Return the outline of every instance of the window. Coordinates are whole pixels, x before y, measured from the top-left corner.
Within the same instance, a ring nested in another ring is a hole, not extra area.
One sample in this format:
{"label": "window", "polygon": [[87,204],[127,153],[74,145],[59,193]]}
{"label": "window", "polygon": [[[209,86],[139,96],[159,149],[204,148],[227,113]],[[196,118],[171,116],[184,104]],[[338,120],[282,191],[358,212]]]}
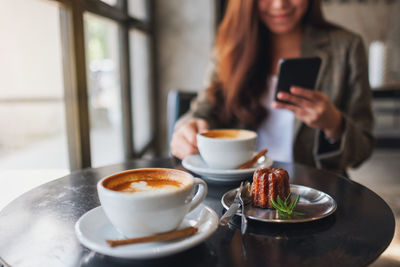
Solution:
{"label": "window", "polygon": [[73,170],[89,167],[95,167],[117,163],[142,154],[153,148],[153,99],[151,47],[153,32],[150,21],[152,0],[26,0],[24,1],[4,1],[0,10],[0,33],[3,38],[0,44],[0,54],[3,64],[0,64],[0,122],[2,126],[0,133],[0,181],[5,178],[7,186],[0,189],[0,209],[14,197],[39,184],[62,176]]}
{"label": "window", "polygon": [[[77,130],[69,132],[70,143],[69,145],[70,159],[74,160],[73,169],[92,166],[97,167],[121,162],[125,159],[141,155],[150,149],[154,143],[152,124],[154,120],[154,115],[151,111],[153,100],[152,72],[151,49],[152,36],[150,6],[153,1],[123,0],[108,1],[92,0],[62,0],[69,12],[66,16],[65,36],[72,27],[72,34],[68,38],[73,41],[73,47],[67,47],[67,53],[74,53],[75,60],[71,60],[66,64],[72,73],[68,78],[72,80],[70,87],[78,101],[75,105],[68,105],[69,111],[77,114],[74,125]],[[131,39],[132,32],[140,32],[143,36]],[[80,1],[81,5],[71,4],[75,1]],[[74,120],[70,118],[67,123]]]}
{"label": "window", "polygon": [[137,30],[130,31],[130,44],[131,66],[131,77],[133,77],[132,84],[132,98],[133,126],[134,147],[136,152],[144,149],[147,144],[151,141],[152,137],[153,114],[151,113],[153,110],[152,102],[151,67],[151,59],[149,42],[150,43],[149,37],[144,33]]}
{"label": "window", "polygon": [[117,5],[118,1],[119,0],[100,0],[103,2],[111,6],[113,6]]}
{"label": "window", "polygon": [[118,25],[113,21],[89,14],[85,14],[84,18],[85,26],[86,59],[87,65],[88,96],[90,131],[91,157],[93,167],[107,165],[122,162],[124,156],[123,145],[122,122],[121,95],[118,42]]}
{"label": "window", "polygon": [[149,5],[148,7],[149,1],[147,0],[129,0],[128,3],[128,9],[129,15],[130,15],[135,18],[141,20],[148,20],[149,16],[148,14],[149,10]]}
{"label": "window", "polygon": [[0,43],[0,54],[3,64],[0,64],[0,124],[2,125],[0,133],[0,178],[3,184],[18,183],[18,188],[8,188],[0,193],[0,209],[15,195],[31,188],[38,184],[64,175],[69,172],[69,164],[66,131],[65,108],[59,15],[59,7],[56,3],[34,0],[27,1],[7,1],[3,3],[0,12],[0,35],[4,37]]}

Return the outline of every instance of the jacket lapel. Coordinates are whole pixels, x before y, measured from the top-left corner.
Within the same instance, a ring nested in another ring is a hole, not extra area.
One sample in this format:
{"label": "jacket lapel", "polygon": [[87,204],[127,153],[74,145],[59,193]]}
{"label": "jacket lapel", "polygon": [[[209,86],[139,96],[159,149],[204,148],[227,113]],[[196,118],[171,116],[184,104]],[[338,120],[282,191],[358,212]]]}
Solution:
{"label": "jacket lapel", "polygon": [[[329,54],[327,50],[327,46],[329,45],[329,37],[328,33],[324,29],[316,28],[315,26],[307,24],[305,28],[301,49],[301,57],[321,57],[321,65],[315,88],[315,90],[321,91],[321,83],[326,71],[329,58]],[[293,136],[293,143],[294,143],[302,126],[305,124],[296,118],[295,117]]]}

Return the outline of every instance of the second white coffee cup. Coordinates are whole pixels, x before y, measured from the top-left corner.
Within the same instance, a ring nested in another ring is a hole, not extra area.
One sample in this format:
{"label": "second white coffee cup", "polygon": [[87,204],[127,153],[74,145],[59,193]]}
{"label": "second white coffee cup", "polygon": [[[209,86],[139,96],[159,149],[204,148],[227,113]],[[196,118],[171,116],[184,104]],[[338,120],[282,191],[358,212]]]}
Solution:
{"label": "second white coffee cup", "polygon": [[251,159],[254,154],[256,145],[257,133],[249,130],[235,129],[217,129],[197,134],[197,145],[201,156],[209,167],[217,169],[234,169]]}

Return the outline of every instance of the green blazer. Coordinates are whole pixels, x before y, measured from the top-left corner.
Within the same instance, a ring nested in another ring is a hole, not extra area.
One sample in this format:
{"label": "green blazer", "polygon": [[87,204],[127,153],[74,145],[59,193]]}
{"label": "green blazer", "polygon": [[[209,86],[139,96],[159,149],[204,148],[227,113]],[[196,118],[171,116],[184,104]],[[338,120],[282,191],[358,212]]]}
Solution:
{"label": "green blazer", "polygon": [[[350,167],[356,167],[369,157],[372,152],[374,144],[373,129],[373,117],[371,107],[371,91],[368,79],[368,68],[365,50],[362,40],[359,36],[344,29],[334,26],[327,29],[320,29],[307,24],[305,30],[301,48],[301,53],[303,57],[319,56],[322,60],[321,67],[315,89],[326,94],[341,112],[344,120],[344,132],[339,144],[330,145],[325,139],[321,131],[309,127],[299,120],[295,120],[293,136],[293,153],[295,162],[341,173],[345,173],[346,169]],[[211,128],[249,128],[235,121],[224,123],[218,120],[219,107],[213,107],[207,98],[207,89],[198,93],[197,98],[192,102],[190,110],[176,123],[176,128],[186,121],[192,118],[203,118],[209,123]],[[207,81],[211,82],[218,79],[216,72],[212,70]]]}

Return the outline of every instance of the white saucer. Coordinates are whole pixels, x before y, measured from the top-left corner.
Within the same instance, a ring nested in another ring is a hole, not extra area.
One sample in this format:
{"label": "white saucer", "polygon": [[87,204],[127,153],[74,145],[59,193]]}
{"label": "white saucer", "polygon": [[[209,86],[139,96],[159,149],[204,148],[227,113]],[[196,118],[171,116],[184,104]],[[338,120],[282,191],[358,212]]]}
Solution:
{"label": "white saucer", "polygon": [[199,154],[194,154],[196,155],[191,155],[183,159],[182,164],[186,169],[195,173],[200,176],[206,180],[221,182],[227,182],[240,181],[252,177],[254,171],[258,168],[266,168],[271,167],[273,163],[272,159],[266,156],[263,160],[259,161],[254,167],[246,169],[233,169],[227,170],[219,169],[215,169],[208,167]]}
{"label": "white saucer", "polygon": [[125,238],[111,225],[101,206],[95,208],[82,215],[75,225],[75,232],[78,239],[84,246],[94,251],[105,255],[130,259],[145,259],[161,257],[180,252],[190,248],[200,243],[206,239],[217,229],[218,223],[218,217],[214,210],[201,203],[195,210],[187,214],[179,228],[184,228],[190,226],[198,227],[198,232],[195,234],[186,238],[169,241],[138,244],[127,245],[110,248],[106,242],[107,239],[121,239]]}

